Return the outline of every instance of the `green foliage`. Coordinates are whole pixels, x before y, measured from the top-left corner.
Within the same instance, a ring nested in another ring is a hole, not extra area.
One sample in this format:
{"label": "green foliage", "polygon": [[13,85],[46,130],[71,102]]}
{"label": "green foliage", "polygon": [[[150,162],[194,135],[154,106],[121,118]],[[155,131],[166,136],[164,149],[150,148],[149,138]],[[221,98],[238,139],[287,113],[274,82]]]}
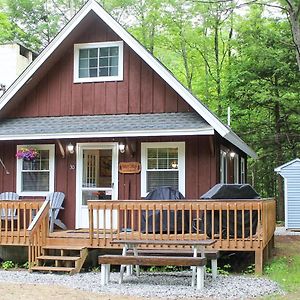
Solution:
{"label": "green foliage", "polygon": [[252,265],[249,265],[245,271],[242,273],[247,274],[254,274],[255,272],[255,264],[250,264]]}
{"label": "green foliage", "polygon": [[27,269],[29,269],[29,262],[27,261],[28,262],[23,263],[21,267]]}
{"label": "green foliage", "polygon": [[6,261],[2,262],[2,268],[5,270],[11,269],[15,267],[15,264],[11,261]]}
{"label": "green foliage", "polygon": [[296,255],[291,257],[286,257],[286,256],[274,259],[270,264],[265,267],[264,272],[269,278],[277,282],[286,290],[292,292],[298,289],[300,285],[300,255]]}
{"label": "green foliage", "polygon": [[222,267],[218,267],[218,274],[222,275],[226,275],[226,276],[230,274],[231,269],[231,265],[230,264],[226,264]]}

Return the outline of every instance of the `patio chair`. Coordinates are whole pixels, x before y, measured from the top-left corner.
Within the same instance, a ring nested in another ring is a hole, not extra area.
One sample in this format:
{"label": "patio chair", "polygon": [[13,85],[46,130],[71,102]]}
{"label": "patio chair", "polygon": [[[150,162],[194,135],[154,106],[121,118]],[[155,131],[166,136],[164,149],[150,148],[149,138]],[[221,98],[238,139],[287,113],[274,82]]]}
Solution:
{"label": "patio chair", "polygon": [[[2,208],[1,211],[1,220],[5,220],[6,219],[11,220],[12,216],[14,220],[17,219],[17,209],[11,210],[13,209],[8,209]],[[4,193],[0,193],[0,201],[14,201],[19,200],[19,196],[17,193],[13,192],[2,192]]]}
{"label": "patio chair", "polygon": [[52,192],[54,193],[49,193],[45,199],[50,201],[50,209],[49,213],[50,225],[50,232],[53,232],[54,230],[54,225],[56,225],[64,230],[67,229],[66,225],[59,219],[58,218],[59,211],[62,209],[64,209],[62,206],[65,196],[66,195],[62,192]]}

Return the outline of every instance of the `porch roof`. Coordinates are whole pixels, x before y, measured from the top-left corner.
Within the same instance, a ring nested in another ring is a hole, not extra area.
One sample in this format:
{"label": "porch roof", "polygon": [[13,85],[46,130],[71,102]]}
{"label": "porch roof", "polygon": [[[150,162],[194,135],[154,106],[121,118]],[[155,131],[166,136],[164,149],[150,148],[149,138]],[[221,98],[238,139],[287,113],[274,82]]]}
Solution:
{"label": "porch roof", "polygon": [[214,135],[214,130],[199,114],[191,112],[181,112],[179,113],[132,114],[108,115],[74,116],[50,117],[17,118],[5,119],[0,121],[0,140],[48,139],[59,138],[81,138],[104,137],[119,137],[142,136],[169,136],[192,135]]}

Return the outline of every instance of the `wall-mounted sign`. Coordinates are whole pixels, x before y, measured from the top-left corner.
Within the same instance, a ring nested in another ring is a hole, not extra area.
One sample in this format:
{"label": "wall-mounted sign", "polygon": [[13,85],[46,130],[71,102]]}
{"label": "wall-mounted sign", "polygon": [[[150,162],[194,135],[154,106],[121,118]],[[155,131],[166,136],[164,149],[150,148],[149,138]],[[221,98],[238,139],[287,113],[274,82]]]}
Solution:
{"label": "wall-mounted sign", "polygon": [[141,169],[141,164],[138,162],[120,162],[119,165],[119,172],[123,174],[131,174],[140,173]]}

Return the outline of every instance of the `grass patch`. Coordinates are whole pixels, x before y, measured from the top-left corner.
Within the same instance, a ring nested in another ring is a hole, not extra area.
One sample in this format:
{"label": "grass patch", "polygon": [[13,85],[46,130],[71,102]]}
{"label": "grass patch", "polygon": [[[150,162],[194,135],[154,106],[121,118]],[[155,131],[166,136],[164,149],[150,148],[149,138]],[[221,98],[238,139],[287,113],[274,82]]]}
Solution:
{"label": "grass patch", "polygon": [[268,265],[265,268],[265,274],[271,279],[279,283],[281,287],[285,290],[289,292],[299,291],[300,283],[300,255],[295,255],[291,256],[284,256],[276,258]]}

